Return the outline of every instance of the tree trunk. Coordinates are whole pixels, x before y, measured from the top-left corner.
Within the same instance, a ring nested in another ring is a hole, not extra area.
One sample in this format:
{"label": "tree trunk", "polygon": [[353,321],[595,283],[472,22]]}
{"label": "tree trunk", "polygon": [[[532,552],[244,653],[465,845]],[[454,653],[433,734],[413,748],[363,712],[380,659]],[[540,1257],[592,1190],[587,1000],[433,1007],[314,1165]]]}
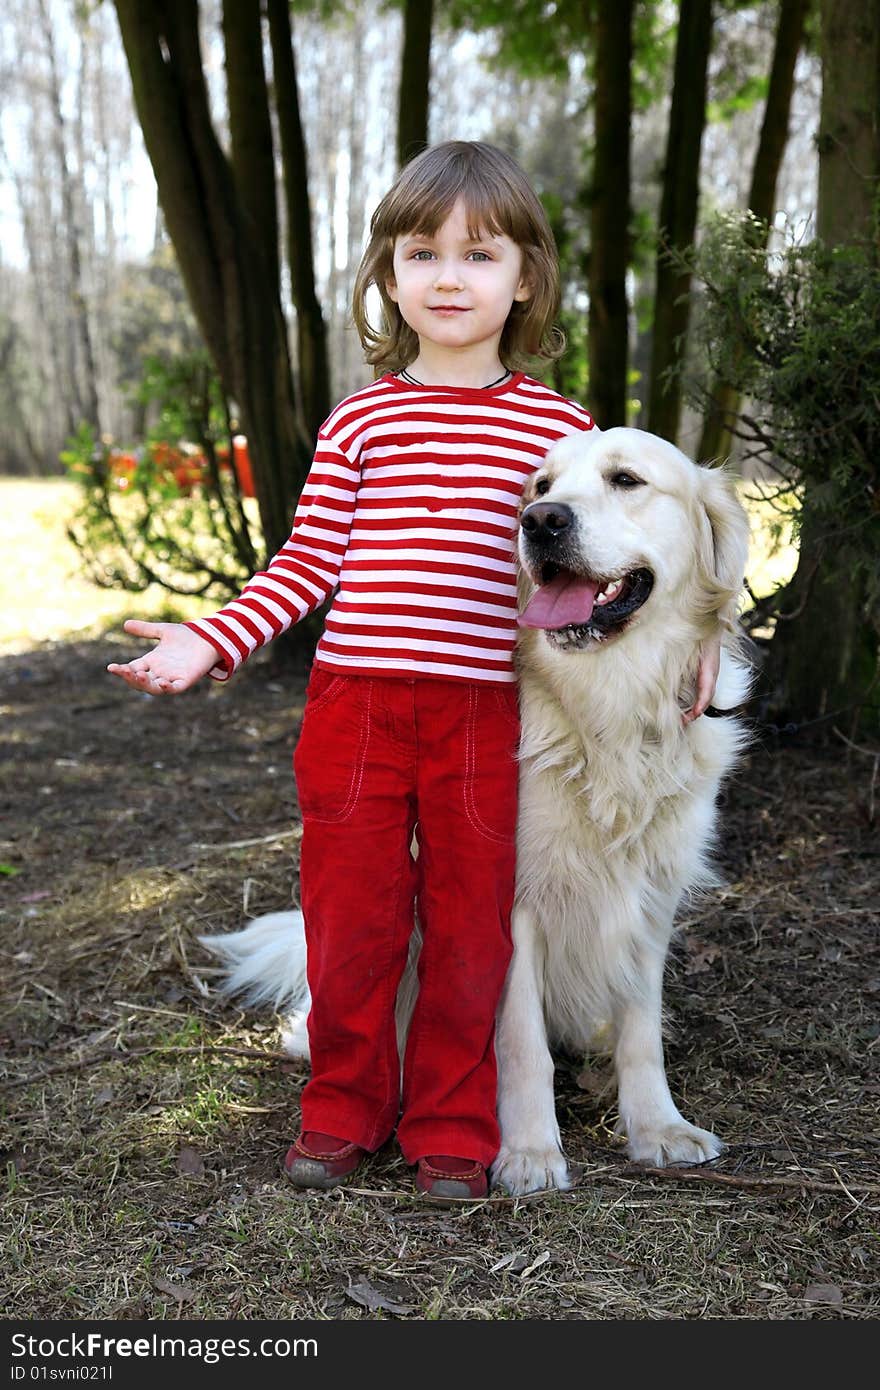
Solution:
{"label": "tree trunk", "polygon": [[[755,229],[755,245],[766,246],[769,229],[774,216],[777,181],[788,137],[795,64],[803,41],[805,20],[812,0],[782,0],[763,120],[748,199],[748,207],[760,223]],[[729,455],[732,441],[731,429],[737,414],[740,398],[738,392],[720,379],[713,385],[697,455],[698,461],[709,462]]]}
{"label": "tree trunk", "polygon": [[[251,183],[240,167],[234,172],[222,150],[211,121],[200,53],[197,0],[114,0],[131,76],[137,111],[156,179],[164,216],[200,329],[215,361],[225,392],[235,401],[250,448],[266,551],[275,552],[289,535],[290,516],[308,466],[308,452],[297,428],[286,336],[277,281],[263,249],[265,231],[255,232],[258,210],[241,202]],[[257,0],[228,5],[231,14],[252,25]],[[265,101],[265,87],[251,95],[254,103]],[[258,157],[264,170],[269,154],[264,149]],[[241,125],[232,145],[246,139]],[[248,120],[248,139],[253,138],[255,122]],[[237,31],[237,24],[226,21],[227,33]],[[251,49],[251,78],[256,80]],[[236,98],[230,101],[242,115]]]}
{"label": "tree trunk", "polygon": [[58,429],[65,438],[75,435],[79,423],[72,391],[67,386],[67,376],[62,353],[61,333],[55,330],[56,316],[53,312],[54,292],[44,265],[45,257],[41,254],[39,228],[41,220],[31,206],[23,178],[14,170],[11,174],[15,187],[37,318],[38,330],[43,340],[38,335],[35,365],[38,399],[56,407],[49,431],[38,429],[38,454],[41,462],[37,472],[45,471],[50,463],[46,443]]}
{"label": "tree trunk", "polygon": [[281,147],[288,236],[288,258],[291,281],[291,293],[296,313],[297,351],[299,378],[299,409],[304,433],[312,448],[320,427],[330,411],[330,382],[326,327],[315,287],[311,208],[305,143],[300,114],[290,13],[288,0],[268,0],[268,13],[273,60],[274,93]]}
{"label": "tree trunk", "polygon": [[102,431],[97,390],[97,370],[89,316],[82,261],[79,201],[68,161],[68,139],[66,131],[52,22],[45,0],[38,0],[48,58],[50,91],[49,95],[55,150],[60,181],[69,278],[69,388],[80,420],[86,421],[98,435]]}
{"label": "tree trunk", "polygon": [[701,143],[705,125],[707,76],[712,30],[712,0],[680,0],[672,98],[660,214],[660,247],[657,258],[648,418],[648,430],[675,443],[678,434],[681,406],[681,385],[678,375],[666,376],[683,358],[689,319],[690,275],[671,267],[664,252],[668,248],[683,251],[693,243],[697,219]]}
{"label": "tree trunk", "polygon": [[[858,707],[877,674],[878,638],[864,616],[865,583],[853,581],[854,568],[840,544],[827,536],[812,510],[801,533],[798,566],[792,585],[792,608],[797,618],[778,624],[771,650],[771,671],[781,692],[781,703],[789,718],[804,721],[835,713],[836,717],[818,726],[828,739],[832,723],[852,731],[859,716]],[[818,235],[831,246],[863,240],[878,258],[876,191],[880,177],[880,5],[859,0],[821,0],[823,81],[819,147]]]}
{"label": "tree trunk", "polygon": [[263,59],[260,0],[236,0],[223,6],[222,24],[225,54],[232,171],[243,215],[247,221],[250,238],[263,257],[264,271],[270,283],[277,286],[280,282],[278,246],[278,223],[273,142]]}
{"label": "tree trunk", "polygon": [[433,0],[405,0],[403,11],[404,33],[399,96],[397,148],[398,152],[398,165],[402,167],[427,146],[430,75],[430,60],[433,14]]}
{"label": "tree trunk", "polygon": [[589,308],[589,375],[591,408],[601,429],[626,424],[628,345],[628,315],[626,276],[629,259],[631,84],[633,0],[598,0],[596,15],[595,155],[590,214],[591,243],[588,272]]}

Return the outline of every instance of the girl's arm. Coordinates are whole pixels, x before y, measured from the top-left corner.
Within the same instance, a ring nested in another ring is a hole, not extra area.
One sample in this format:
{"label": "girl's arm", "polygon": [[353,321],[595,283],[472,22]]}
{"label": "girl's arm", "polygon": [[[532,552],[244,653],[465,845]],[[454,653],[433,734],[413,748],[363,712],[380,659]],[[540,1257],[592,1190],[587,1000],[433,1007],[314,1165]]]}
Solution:
{"label": "girl's arm", "polygon": [[124,629],[134,635],[157,640],[151,651],[129,663],[111,663],[106,669],[137,689],[156,695],[182,693],[206,674],[225,681],[249,655],[318,607],[335,589],[348,542],[360,478],[359,461],[352,463],[341,448],[321,431],[315,457],[297,507],[291,535],[266,568],[251,579],[237,599],[211,617],[180,624],[127,621]]}

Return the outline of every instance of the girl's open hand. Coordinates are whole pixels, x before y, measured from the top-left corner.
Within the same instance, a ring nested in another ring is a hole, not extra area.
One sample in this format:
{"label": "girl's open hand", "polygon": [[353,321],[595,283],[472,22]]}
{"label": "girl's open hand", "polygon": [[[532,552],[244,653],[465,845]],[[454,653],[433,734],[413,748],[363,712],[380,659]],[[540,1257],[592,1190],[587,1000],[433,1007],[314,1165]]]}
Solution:
{"label": "girl's open hand", "polygon": [[152,695],[177,694],[187,690],[217,664],[219,659],[217,653],[211,644],[183,624],[146,622],[138,620],[127,620],[124,624],[125,631],[136,636],[155,640],[157,644],[152,651],[127,663],[110,663],[107,668],[110,673],[121,678],[134,688]]}

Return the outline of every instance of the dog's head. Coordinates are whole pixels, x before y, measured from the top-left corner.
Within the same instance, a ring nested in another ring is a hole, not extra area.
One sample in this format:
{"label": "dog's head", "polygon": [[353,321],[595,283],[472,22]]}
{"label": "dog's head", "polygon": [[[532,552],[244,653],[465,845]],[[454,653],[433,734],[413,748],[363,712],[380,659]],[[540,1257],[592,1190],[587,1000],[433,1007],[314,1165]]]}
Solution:
{"label": "dog's head", "polygon": [[678,448],[651,434],[627,427],[570,435],[555,445],[525,487],[520,514],[518,546],[526,601],[518,622],[524,627],[543,629],[552,648],[562,652],[583,652],[622,636],[632,625],[672,620],[692,625],[699,639],[723,628],[732,630],[747,556],[748,522],[728,472],[696,466]]}

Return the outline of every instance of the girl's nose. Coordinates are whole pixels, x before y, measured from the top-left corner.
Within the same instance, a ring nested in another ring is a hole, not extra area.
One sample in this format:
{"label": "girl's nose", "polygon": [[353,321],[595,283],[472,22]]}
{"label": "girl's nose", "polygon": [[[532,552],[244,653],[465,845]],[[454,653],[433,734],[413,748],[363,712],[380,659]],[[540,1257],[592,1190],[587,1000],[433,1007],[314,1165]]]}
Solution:
{"label": "girl's nose", "polygon": [[461,284],[461,277],[455,260],[439,260],[437,264],[434,280],[434,288],[441,289],[459,288]]}

